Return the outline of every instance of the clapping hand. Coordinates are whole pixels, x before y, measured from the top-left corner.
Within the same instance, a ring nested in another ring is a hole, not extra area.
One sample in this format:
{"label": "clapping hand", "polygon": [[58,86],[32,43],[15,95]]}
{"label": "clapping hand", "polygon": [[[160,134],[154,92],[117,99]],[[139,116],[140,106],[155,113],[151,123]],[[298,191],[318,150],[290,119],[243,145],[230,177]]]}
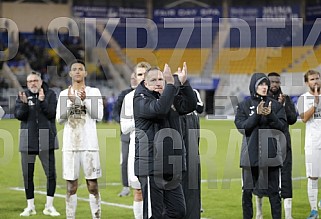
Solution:
{"label": "clapping hand", "polygon": [[68,88],[68,96],[69,100],[73,103],[75,103],[75,100],[76,98],[74,90],[72,90],[72,86],[70,85]]}
{"label": "clapping hand", "polygon": [[77,93],[77,94],[80,98],[83,102],[86,98],[86,94],[85,87],[82,87]]}
{"label": "clapping hand", "polygon": [[45,97],[45,95],[43,89],[44,88],[40,88],[38,96],[38,100],[40,101],[44,101]]}
{"label": "clapping hand", "polygon": [[170,66],[169,68],[168,64],[165,64],[164,68],[163,73],[164,78],[167,84],[174,84],[174,79],[172,74],[171,71]]}
{"label": "clapping hand", "polygon": [[314,103],[316,107],[319,103],[319,94],[317,85],[315,85],[314,90]]}
{"label": "clapping hand", "polygon": [[264,115],[265,116],[270,114],[271,112],[271,108],[272,102],[269,102],[269,103],[268,107],[263,107],[263,110],[262,115]]}
{"label": "clapping hand", "polygon": [[28,101],[27,102],[27,97],[25,93],[26,92],[20,91],[18,94],[19,98],[23,103],[27,103]]}
{"label": "clapping hand", "polygon": [[264,107],[265,102],[263,101],[262,101],[258,104],[257,109],[257,114],[259,115],[263,115],[265,116],[270,114],[271,112],[271,108],[272,102],[269,102],[269,103],[268,107]]}
{"label": "clapping hand", "polygon": [[185,61],[183,64],[183,68],[179,67],[178,66],[178,71],[174,74],[177,74],[180,82],[182,83],[180,84],[184,84],[186,82],[187,78],[187,66]]}

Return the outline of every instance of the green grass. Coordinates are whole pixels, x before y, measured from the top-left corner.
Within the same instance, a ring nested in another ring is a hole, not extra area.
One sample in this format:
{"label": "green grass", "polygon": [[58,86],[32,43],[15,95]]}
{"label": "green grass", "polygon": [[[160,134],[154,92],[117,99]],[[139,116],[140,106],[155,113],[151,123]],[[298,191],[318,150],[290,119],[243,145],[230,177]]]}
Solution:
{"label": "green grass", "polygon": [[[239,166],[239,154],[241,137],[236,130],[232,121],[207,120],[201,119],[202,136],[200,150],[202,166],[202,204],[205,211],[202,215],[203,218],[225,219],[230,218],[242,218],[241,199],[241,170]],[[14,187],[23,188],[22,174],[20,163],[20,155],[18,151],[18,140],[19,122],[15,120],[0,120],[0,219],[19,218],[19,215],[26,206],[26,202],[24,192],[10,189]],[[98,129],[101,153],[101,162],[103,169],[103,176],[99,181],[102,200],[106,202],[126,205],[130,206],[133,201],[133,196],[119,198],[117,195],[121,189],[120,180],[119,150],[120,152],[119,128],[118,124],[99,123]],[[307,196],[306,187],[304,156],[304,125],[299,122],[292,127],[293,167],[294,186],[293,213],[293,218],[306,218],[310,210]],[[122,218],[126,219],[133,218],[132,209],[117,207],[103,204],[102,211],[103,218],[115,219]],[[61,149],[56,151],[57,185],[56,194],[65,195],[65,182],[62,178]],[[46,179],[39,161],[38,160],[35,173],[35,190],[45,192]],[[77,218],[89,219],[90,215],[89,202],[78,200]],[[42,212],[45,202],[45,195],[36,193],[35,200],[37,215],[31,218],[44,218]],[[54,203],[57,210],[63,215],[58,218],[65,218],[65,200],[61,197],[56,197]],[[81,184],[77,193],[80,198],[88,198],[88,193],[85,186],[85,180],[80,180]],[[264,198],[264,218],[271,218],[268,199]],[[59,132],[60,144],[62,132]],[[58,126],[58,130],[62,130],[62,126]]]}

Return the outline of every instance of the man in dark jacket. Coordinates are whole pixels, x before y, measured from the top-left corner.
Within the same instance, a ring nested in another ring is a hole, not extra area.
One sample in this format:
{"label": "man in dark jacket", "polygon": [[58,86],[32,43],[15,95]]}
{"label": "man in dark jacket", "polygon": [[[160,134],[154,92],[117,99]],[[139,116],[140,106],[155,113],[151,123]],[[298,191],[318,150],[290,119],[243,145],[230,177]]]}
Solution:
{"label": "man in dark jacket", "polygon": [[[134,71],[131,76],[131,84],[130,88],[123,90],[119,95],[116,101],[115,105],[113,109],[113,118],[116,122],[120,123],[120,114],[122,106],[123,101],[126,95],[136,88],[138,83],[136,77],[144,77],[145,73],[148,68],[150,68],[150,64],[146,62],[139,62],[135,67]],[[130,193],[130,191],[128,179],[128,162],[129,146],[130,138],[129,133],[125,134],[121,132],[121,175],[123,188],[122,191],[117,195],[121,197],[124,196],[128,196]]]}
{"label": "man in dark jacket", "polygon": [[256,73],[252,75],[249,88],[252,96],[238,104],[237,111],[234,122],[238,130],[243,134],[243,138],[240,161],[240,165],[242,169],[242,197],[243,219],[249,219],[253,218],[252,194],[254,188],[262,190],[269,198],[272,216],[273,219],[281,219],[281,199],[279,193],[279,169],[283,162],[286,148],[286,138],[284,133],[287,129],[286,116],[283,106],[279,102],[272,98],[267,96],[270,86],[270,82],[267,76],[262,73]]}
{"label": "man in dark jacket", "polygon": [[[284,205],[285,219],[292,219],[292,154],[291,139],[290,134],[288,128],[285,134],[287,142],[286,153],[286,157],[283,163],[281,170],[281,196],[284,200]],[[272,72],[267,75],[270,81],[271,87],[269,91],[268,95],[282,104],[285,110],[287,121],[288,126],[294,124],[297,120],[297,115],[296,108],[293,102],[290,97],[282,92],[281,87],[281,78],[279,73]],[[260,195],[260,191],[257,191],[258,194],[256,202],[257,208],[256,215],[256,219],[263,219],[262,212],[262,195]]]}
{"label": "man in dark jacket", "polygon": [[27,90],[20,92],[16,101],[15,110],[14,114],[17,119],[21,121],[19,152],[21,152],[21,160],[26,197],[28,205],[20,215],[21,216],[30,216],[36,214],[34,202],[34,184],[33,179],[36,156],[38,155],[47,178],[47,200],[43,214],[53,216],[58,216],[60,215],[53,206],[53,200],[56,187],[56,181],[55,158],[54,150],[58,148],[58,143],[56,137],[56,129],[55,122],[57,98],[55,93],[46,86],[46,84],[42,82],[40,74],[36,72],[31,72],[27,77]]}
{"label": "man in dark jacket", "polygon": [[200,219],[201,207],[201,173],[200,162],[199,149],[200,127],[200,123],[198,114],[203,112],[204,108],[204,105],[197,90],[193,90],[197,99],[197,103],[196,110],[188,114],[180,116],[182,130],[182,134],[186,150],[186,163],[187,171],[183,172],[182,186],[184,194],[186,206],[186,214],[184,219]]}
{"label": "man in dark jacket", "polygon": [[[182,139],[179,115],[187,114],[195,110],[196,104],[196,100],[195,95],[187,80],[187,68],[185,62],[182,70],[180,67],[177,74],[173,76],[167,63],[162,73],[158,68],[150,68],[146,73],[145,80],[140,83],[136,89],[134,97],[134,115],[136,132],[135,149],[135,175],[138,176],[142,190],[144,206],[143,218],[175,218],[179,219],[184,217],[186,209],[184,197],[181,184],[182,175],[182,171],[186,169],[184,156],[185,152],[185,147]],[[150,194],[151,208],[152,216],[148,215],[148,198]]]}

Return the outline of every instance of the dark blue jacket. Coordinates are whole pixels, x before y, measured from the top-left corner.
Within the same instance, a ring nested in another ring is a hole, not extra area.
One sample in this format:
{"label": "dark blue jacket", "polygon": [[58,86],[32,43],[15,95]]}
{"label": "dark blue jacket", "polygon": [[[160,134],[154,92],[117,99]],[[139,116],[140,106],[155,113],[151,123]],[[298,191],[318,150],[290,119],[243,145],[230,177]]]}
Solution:
{"label": "dark blue jacket", "polygon": [[14,114],[17,119],[21,121],[20,129],[20,137],[19,152],[27,152],[35,154],[38,154],[40,150],[49,150],[58,149],[58,142],[56,138],[57,131],[55,123],[56,111],[57,100],[55,92],[51,90],[43,82],[43,86],[45,97],[44,101],[38,101],[38,94],[35,94],[27,90],[24,91],[28,99],[28,103],[23,103],[18,97],[16,101],[15,109]]}
{"label": "dark blue jacket", "polygon": [[175,77],[176,85],[166,85],[162,94],[148,90],[144,85],[144,81],[140,83],[136,89],[134,97],[134,115],[136,132],[135,147],[135,175],[140,176],[157,175],[161,175],[165,181],[169,181],[180,176],[185,168],[185,149],[181,133],[180,120],[179,115],[187,114],[195,110],[197,103],[194,92],[188,82],[183,85],[177,84],[177,77]]}
{"label": "dark blue jacket", "polygon": [[[256,93],[257,87],[262,80],[266,80],[268,84],[269,81],[266,75],[262,73],[256,73],[252,76],[249,88],[251,95],[250,99],[245,100],[238,104],[234,123],[243,136],[242,148],[240,158],[240,167],[269,166],[278,166],[282,165],[285,156],[286,142],[284,133],[287,131],[287,122],[285,112],[283,106],[277,101],[270,97],[264,96],[265,97],[260,96]],[[260,115],[257,114],[257,106],[262,100],[265,101],[265,106],[268,106],[269,102],[272,102],[272,110],[270,114],[266,116]]]}

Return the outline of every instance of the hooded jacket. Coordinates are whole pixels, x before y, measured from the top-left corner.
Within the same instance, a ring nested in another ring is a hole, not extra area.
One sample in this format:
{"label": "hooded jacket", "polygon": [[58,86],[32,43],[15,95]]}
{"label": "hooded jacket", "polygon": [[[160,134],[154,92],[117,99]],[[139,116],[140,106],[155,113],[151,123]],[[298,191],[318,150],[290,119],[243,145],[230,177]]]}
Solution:
{"label": "hooded jacket", "polygon": [[[252,75],[249,87],[251,95],[249,99],[245,100],[238,104],[234,123],[243,136],[240,160],[240,167],[251,167],[258,166],[262,167],[267,166],[278,166],[282,165],[285,155],[286,142],[284,133],[287,129],[287,124],[285,112],[282,105],[271,97],[258,95],[256,91],[259,84],[265,81],[270,88],[270,83],[268,77],[262,73],[256,73]],[[264,106],[268,106],[271,101],[271,112],[268,116],[258,115],[257,112],[257,107],[261,100],[265,102]]]}
{"label": "hooded jacket", "polygon": [[45,98],[42,102],[38,100],[38,93],[33,93],[27,89],[24,91],[27,97],[28,103],[23,103],[18,96],[15,107],[14,115],[17,119],[21,121],[20,129],[20,135],[19,152],[27,152],[33,154],[38,154],[39,151],[48,150],[58,149],[58,142],[56,138],[57,131],[55,123],[56,111],[57,100],[55,92],[49,89],[47,85],[43,82],[42,88],[44,89]]}
{"label": "hooded jacket", "polygon": [[148,90],[145,86],[143,81],[137,86],[134,96],[134,104],[135,134],[135,176],[144,176],[153,175],[162,176],[165,181],[170,181],[174,178],[177,179],[185,168],[185,147],[182,139],[179,115],[187,114],[195,110],[197,103],[194,92],[187,80],[184,85],[180,85],[176,76],[175,79],[175,85],[166,85],[162,94]]}

